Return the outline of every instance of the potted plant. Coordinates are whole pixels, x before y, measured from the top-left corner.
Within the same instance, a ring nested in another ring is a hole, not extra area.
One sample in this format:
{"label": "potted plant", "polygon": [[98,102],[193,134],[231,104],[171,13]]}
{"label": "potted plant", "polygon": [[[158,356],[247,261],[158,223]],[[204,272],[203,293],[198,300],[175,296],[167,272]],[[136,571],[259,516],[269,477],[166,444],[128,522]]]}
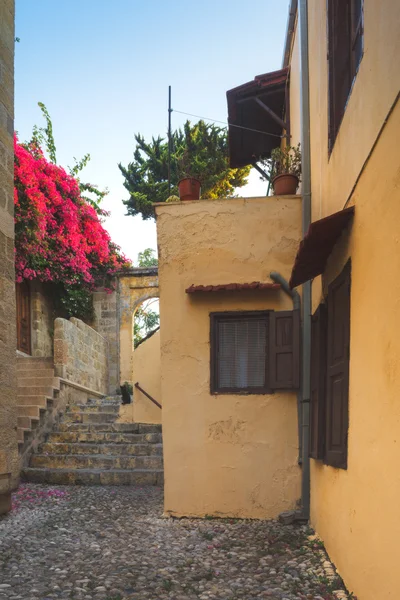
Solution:
{"label": "potted plant", "polygon": [[279,147],[272,150],[269,162],[270,166],[270,178],[274,191],[274,195],[295,195],[300,181],[301,171],[301,158],[300,143],[295,147],[290,146],[282,148]]}
{"label": "potted plant", "polygon": [[174,195],[170,195],[166,200],[166,203],[171,203],[180,202],[180,200],[179,196]]}
{"label": "potted plant", "polygon": [[189,151],[186,149],[182,155],[178,160],[178,165],[180,177],[178,184],[179,195],[181,200],[196,200],[200,199],[201,187],[201,182],[196,176],[195,169],[191,161]]}

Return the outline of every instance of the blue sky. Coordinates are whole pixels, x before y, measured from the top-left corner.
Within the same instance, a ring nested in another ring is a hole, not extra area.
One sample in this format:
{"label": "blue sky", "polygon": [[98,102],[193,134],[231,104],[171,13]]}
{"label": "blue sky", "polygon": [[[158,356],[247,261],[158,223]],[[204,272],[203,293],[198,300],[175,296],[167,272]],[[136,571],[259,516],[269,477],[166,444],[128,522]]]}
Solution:
{"label": "blue sky", "polygon": [[[135,259],[139,250],[156,246],[155,223],[127,216],[121,199],[128,198],[117,163],[127,164],[131,160],[134,148],[134,134],[139,132],[147,138],[167,133],[168,84],[172,86],[172,104],[175,109],[223,121],[227,119],[226,90],[251,80],[255,75],[281,68],[289,0],[254,0],[245,4],[242,0],[113,0],[16,0],[16,34],[21,40],[16,45],[15,80],[15,126],[22,141],[29,138],[34,124],[43,124],[37,101],[45,102],[52,118],[59,165],[73,165],[73,157],[81,158],[88,151],[92,158],[81,177],[111,191],[102,206],[112,214],[105,224],[113,238],[130,258]],[[243,195],[266,194],[266,187],[255,173]],[[179,127],[187,117],[173,113],[173,127]]]}

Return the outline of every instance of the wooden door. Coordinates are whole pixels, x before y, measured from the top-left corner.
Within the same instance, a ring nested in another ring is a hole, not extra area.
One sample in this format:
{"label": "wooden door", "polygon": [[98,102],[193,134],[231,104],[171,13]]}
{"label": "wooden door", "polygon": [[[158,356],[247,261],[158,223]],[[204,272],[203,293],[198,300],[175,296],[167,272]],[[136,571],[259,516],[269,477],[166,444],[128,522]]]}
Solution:
{"label": "wooden door", "polygon": [[24,282],[16,284],[16,301],[17,323],[17,348],[18,350],[27,354],[31,354],[31,317],[30,294],[29,284],[25,281]]}

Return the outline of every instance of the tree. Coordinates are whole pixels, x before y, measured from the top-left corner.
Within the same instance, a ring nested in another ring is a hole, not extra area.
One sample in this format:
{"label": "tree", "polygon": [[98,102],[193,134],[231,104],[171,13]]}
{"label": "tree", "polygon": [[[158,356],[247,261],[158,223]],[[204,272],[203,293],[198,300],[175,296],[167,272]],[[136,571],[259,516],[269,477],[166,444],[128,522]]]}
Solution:
{"label": "tree", "polygon": [[[227,129],[209,125],[201,120],[193,125],[187,120],[183,128],[172,133],[171,174],[171,190],[169,195],[168,184],[168,141],[160,136],[147,143],[141,134],[135,134],[136,147],[134,154],[134,160],[126,166],[118,165],[125,179],[124,185],[130,195],[129,199],[123,201],[127,208],[127,214],[133,216],[141,214],[143,219],[154,218],[154,212],[152,203],[165,201],[170,194],[178,194],[177,184],[180,178],[189,175],[200,179],[202,187],[202,198],[214,198],[231,196],[236,188],[246,185],[251,166],[238,169],[230,169],[228,161],[228,146]],[[189,164],[183,173],[182,162]]]}
{"label": "tree", "polygon": [[[159,313],[150,308],[158,302],[158,298],[151,298],[142,303],[137,309],[134,316],[134,346],[137,347],[140,342],[150,333],[159,327]],[[154,256],[155,252],[154,249],[148,248],[143,251],[138,253],[138,267],[153,267],[158,265],[158,259]]]}
{"label": "tree", "polygon": [[155,252],[155,250],[151,248],[148,248],[143,251],[138,253],[138,266],[141,267],[151,267],[158,266],[158,261],[157,257],[154,256]]}

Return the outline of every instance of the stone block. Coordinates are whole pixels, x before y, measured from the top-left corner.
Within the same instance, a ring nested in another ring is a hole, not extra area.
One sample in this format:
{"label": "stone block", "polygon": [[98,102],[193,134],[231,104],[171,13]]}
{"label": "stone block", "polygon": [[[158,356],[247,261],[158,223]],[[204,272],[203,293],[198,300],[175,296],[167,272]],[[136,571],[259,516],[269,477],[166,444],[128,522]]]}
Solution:
{"label": "stone block", "polygon": [[11,492],[5,492],[7,493],[0,494],[0,515],[7,514],[10,510],[11,512],[12,505]]}

